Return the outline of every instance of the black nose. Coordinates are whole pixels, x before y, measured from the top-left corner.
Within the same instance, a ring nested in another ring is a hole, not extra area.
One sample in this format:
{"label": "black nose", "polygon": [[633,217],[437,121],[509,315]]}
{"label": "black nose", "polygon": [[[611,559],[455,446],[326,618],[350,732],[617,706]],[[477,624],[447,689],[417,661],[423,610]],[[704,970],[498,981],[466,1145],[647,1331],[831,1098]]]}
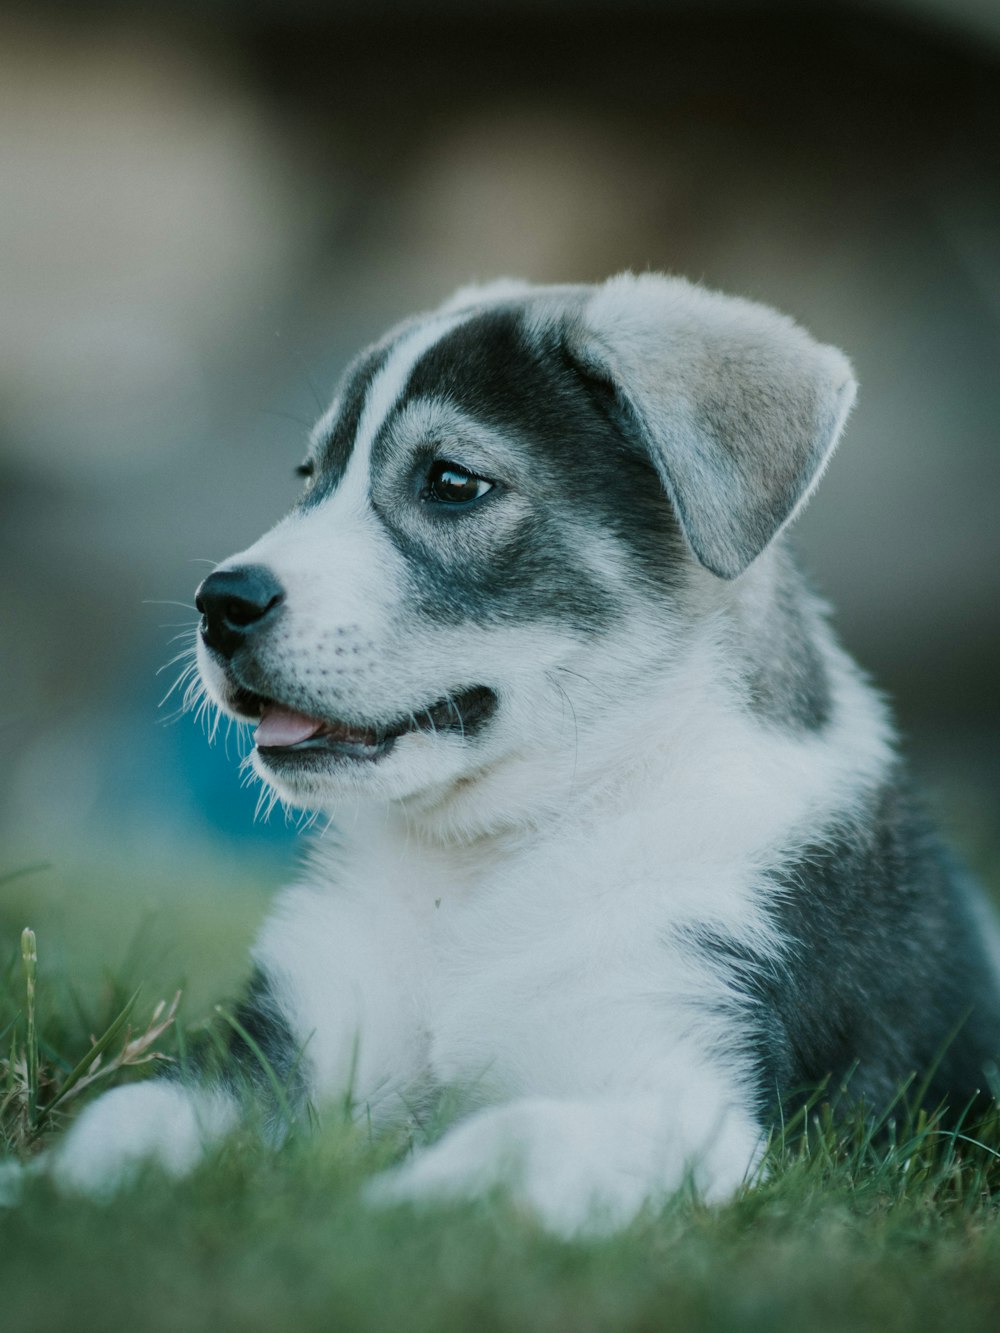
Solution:
{"label": "black nose", "polygon": [[271,618],[284,600],[284,590],[267,568],[259,566],[248,566],[215,572],[205,579],[196,592],[195,606],[202,615],[201,631],[202,639],[208,647],[228,660],[266,620]]}

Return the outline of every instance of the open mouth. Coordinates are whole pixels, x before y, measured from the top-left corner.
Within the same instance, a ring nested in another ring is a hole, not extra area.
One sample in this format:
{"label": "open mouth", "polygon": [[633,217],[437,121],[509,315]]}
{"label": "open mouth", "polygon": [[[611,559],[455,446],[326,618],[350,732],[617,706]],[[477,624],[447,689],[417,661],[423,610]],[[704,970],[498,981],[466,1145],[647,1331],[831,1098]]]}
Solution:
{"label": "open mouth", "polygon": [[238,688],[230,699],[231,706],[248,719],[258,719],[254,738],[256,749],[271,764],[308,763],[310,759],[321,761],[324,756],[356,760],[376,760],[388,754],[401,736],[414,732],[449,733],[470,737],[490,719],[498,704],[494,690],[484,686],[476,686],[444,697],[428,707],[390,722],[361,724],[300,713],[273,699]]}

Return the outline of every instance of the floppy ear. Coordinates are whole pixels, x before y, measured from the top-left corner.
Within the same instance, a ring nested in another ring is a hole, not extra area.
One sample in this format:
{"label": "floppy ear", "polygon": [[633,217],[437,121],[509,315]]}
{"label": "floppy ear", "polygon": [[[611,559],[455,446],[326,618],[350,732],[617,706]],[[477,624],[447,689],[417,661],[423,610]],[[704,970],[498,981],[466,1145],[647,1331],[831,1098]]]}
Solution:
{"label": "floppy ear", "polygon": [[710,292],[679,279],[625,273],[594,290],[570,336],[572,354],[585,370],[611,386],[651,457],[692,551],[703,566],[722,578],[734,579],[760,554],[810,495],[837,441],[857,390],[848,360],[837,349],[817,343],[789,318],[754,303]]}

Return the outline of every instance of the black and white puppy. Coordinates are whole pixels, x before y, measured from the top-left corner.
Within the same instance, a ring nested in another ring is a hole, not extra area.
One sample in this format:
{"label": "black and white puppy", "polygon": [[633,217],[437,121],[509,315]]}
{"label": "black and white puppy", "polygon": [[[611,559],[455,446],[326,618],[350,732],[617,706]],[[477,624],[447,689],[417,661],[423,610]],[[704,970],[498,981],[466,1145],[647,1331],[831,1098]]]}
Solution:
{"label": "black and white puppy", "polygon": [[[1000,986],[993,926],[910,804],[884,705],[839,646],[780,535],[814,488],[846,420],[856,389],[846,358],[771,310],[651,273],[590,287],[509,284],[462,290],[438,311],[405,323],[357,359],[311,439],[303,498],[269,534],[213,572],[199,588],[201,680],[220,711],[256,725],[253,767],[277,799],[337,817],[337,834],[317,839],[302,880],[283,893],[260,935],[243,1022],[295,1100],[352,1102],[377,1124],[405,1116],[435,1088],[460,1085],[470,1097],[470,1112],[439,1141],[375,1184],[380,1198],[471,1196],[502,1180],[553,1230],[622,1224],[691,1178],[709,1200],[729,1196],[754,1168],[776,1111],[829,1075],[876,1111],[912,1072],[930,1075],[926,1102],[963,1108],[986,1084],[1000,1041]],[[149,1157],[181,1172],[238,1119],[238,1099],[227,1089],[156,1080],[110,1093],[87,1110],[57,1152],[56,1170],[68,1184],[102,1191]]]}

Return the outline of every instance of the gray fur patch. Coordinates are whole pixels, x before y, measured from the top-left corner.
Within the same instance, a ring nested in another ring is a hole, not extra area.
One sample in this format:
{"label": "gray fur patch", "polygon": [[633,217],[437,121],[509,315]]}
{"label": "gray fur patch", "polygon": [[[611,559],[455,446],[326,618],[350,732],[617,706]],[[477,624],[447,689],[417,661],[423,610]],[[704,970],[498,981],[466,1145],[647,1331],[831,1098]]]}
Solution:
{"label": "gray fur patch", "polygon": [[768,723],[782,728],[818,731],[829,722],[832,706],[831,690],[826,666],[816,643],[815,632],[816,611],[805,603],[800,588],[800,579],[794,579],[790,572],[774,589],[765,617],[744,617],[740,621],[736,660],[746,660],[745,684],[748,702],[753,712]]}
{"label": "gray fur patch", "polygon": [[770,909],[787,945],[784,959],[776,965],[709,931],[693,941],[747,999],[757,1055],[760,1105],[770,1112],[780,1103],[790,1110],[828,1078],[833,1096],[841,1086],[876,1115],[887,1107],[905,1080],[914,1075],[913,1093],[928,1110],[946,1103],[955,1118],[970,1105],[985,1110],[989,1105],[987,1072],[1000,1054],[1000,997],[957,870],[906,787],[898,779],[872,795],[868,811],[840,822],[772,875],[776,890]]}

